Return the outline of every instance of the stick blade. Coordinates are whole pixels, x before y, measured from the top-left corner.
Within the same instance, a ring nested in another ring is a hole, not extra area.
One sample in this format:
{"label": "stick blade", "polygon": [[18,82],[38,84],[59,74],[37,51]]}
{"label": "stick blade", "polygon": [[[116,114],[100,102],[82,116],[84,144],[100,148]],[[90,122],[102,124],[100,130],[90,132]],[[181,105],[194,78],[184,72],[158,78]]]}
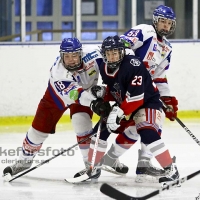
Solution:
{"label": "stick blade", "polygon": [[83,175],[75,178],[68,178],[64,179],[66,182],[71,183],[78,183],[86,181],[91,178],[86,174]]}
{"label": "stick blade", "polygon": [[127,195],[123,193],[109,185],[105,183],[101,185],[100,190],[102,193],[114,199],[119,200],[136,200],[135,198]]}

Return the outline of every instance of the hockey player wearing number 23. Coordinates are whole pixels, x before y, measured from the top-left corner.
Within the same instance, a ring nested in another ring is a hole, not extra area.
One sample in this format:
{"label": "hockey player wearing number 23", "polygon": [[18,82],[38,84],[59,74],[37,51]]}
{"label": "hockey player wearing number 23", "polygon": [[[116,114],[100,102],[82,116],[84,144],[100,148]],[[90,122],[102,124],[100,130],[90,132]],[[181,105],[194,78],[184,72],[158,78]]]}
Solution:
{"label": "hockey player wearing number 23", "polygon": [[[169,67],[172,54],[172,47],[167,37],[174,33],[176,26],[176,17],[174,12],[172,8],[163,5],[159,5],[154,11],[153,14],[152,24],[142,24],[135,26],[119,37],[124,41],[126,47],[126,51],[139,57],[140,57],[144,64],[151,77],[158,89],[160,94],[160,98],[166,105],[167,103],[168,108],[163,107],[164,113],[165,111],[165,116],[163,114],[163,123],[166,116],[169,120],[174,121],[177,115],[178,107],[178,102],[175,96],[172,96],[170,90],[167,79],[167,72]],[[147,149],[145,144],[141,141],[141,151],[139,148],[138,155],[138,162],[137,166],[136,171],[137,176],[135,180],[137,182],[144,182],[148,181],[148,176],[160,176],[164,172],[152,165],[151,160],[153,158],[153,154]],[[122,155],[130,148],[132,143],[138,139],[138,135],[134,125],[125,130],[123,134],[118,135],[115,142],[112,145],[109,151],[112,156],[116,156],[118,157]],[[146,166],[147,171],[143,170]],[[162,127],[159,132],[162,133]],[[130,144],[129,146],[126,144]]]}
{"label": "hockey player wearing number 23", "polygon": [[[168,150],[160,136],[159,130],[162,123],[162,113],[163,115],[162,104],[160,101],[160,95],[158,89],[152,80],[150,75],[140,58],[133,55],[125,55],[125,47],[123,41],[117,36],[108,36],[103,42],[101,47],[102,49],[102,54],[105,63],[102,63],[100,67],[100,72],[103,82],[106,86],[106,92],[103,98],[105,102],[110,101],[114,101],[116,102],[108,116],[104,116],[103,122],[100,135],[99,144],[97,151],[95,162],[97,166],[101,166],[101,160],[103,155],[106,150],[107,140],[111,132],[119,134],[124,132],[123,131],[127,128],[135,125],[137,132],[141,137],[141,141],[145,144],[147,149],[152,152],[156,159],[163,168],[165,172],[165,176],[159,177],[158,181],[161,182],[172,181],[180,177],[176,165],[173,161]],[[91,142],[88,159],[91,163],[94,145],[94,142]],[[99,106],[95,107],[91,106],[94,112],[101,113],[101,104],[95,104]],[[95,173],[100,175],[99,167],[97,169]],[[95,136],[91,139],[95,142]],[[96,131],[98,124],[94,128]]]}

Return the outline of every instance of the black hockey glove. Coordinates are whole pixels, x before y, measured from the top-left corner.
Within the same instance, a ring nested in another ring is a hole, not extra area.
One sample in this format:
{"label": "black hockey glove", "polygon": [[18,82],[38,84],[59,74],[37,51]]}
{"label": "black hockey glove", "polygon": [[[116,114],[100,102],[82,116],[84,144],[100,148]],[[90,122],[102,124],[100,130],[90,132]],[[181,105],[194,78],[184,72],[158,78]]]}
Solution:
{"label": "black hockey glove", "polygon": [[109,114],[111,110],[111,107],[109,102],[104,102],[103,99],[99,98],[97,99],[92,101],[90,105],[91,110],[96,113],[96,114],[100,116],[107,117]]}
{"label": "black hockey glove", "polygon": [[106,88],[107,87],[103,86],[96,85],[94,86],[90,89],[92,95],[96,98],[104,98],[106,92]]}

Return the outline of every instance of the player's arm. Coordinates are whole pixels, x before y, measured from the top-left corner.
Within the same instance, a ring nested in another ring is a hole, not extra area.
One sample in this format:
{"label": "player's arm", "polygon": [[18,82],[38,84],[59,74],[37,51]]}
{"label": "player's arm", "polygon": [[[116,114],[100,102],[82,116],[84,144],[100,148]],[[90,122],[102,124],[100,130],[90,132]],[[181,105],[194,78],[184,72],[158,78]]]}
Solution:
{"label": "player's arm", "polygon": [[163,109],[165,113],[166,117],[172,121],[174,121],[177,116],[178,106],[178,101],[174,95],[173,97],[170,93],[170,91],[167,79],[167,71],[169,67],[170,59],[171,52],[168,57],[164,63],[165,65],[161,71],[159,73],[158,69],[157,71],[152,78],[158,89],[161,97],[161,99],[167,106],[168,107],[163,106]]}
{"label": "player's arm", "polygon": [[100,85],[95,85],[90,89],[90,93],[97,99],[92,101],[90,106],[92,111],[96,113],[96,114],[100,116],[107,117],[109,114],[111,110],[111,105],[110,107],[109,99],[112,99],[113,101],[113,96],[112,98],[108,98],[111,97],[108,86]]}
{"label": "player's arm", "polygon": [[169,68],[170,64],[171,54],[173,52],[170,52],[167,57],[156,69],[153,75],[152,74],[152,79],[156,85],[159,91],[161,97],[162,96],[171,96],[170,93],[170,91],[167,78],[167,72]]}
{"label": "player's arm", "polygon": [[126,47],[129,48],[130,48],[134,51],[135,50],[143,45],[143,39],[144,37],[141,29],[131,29],[119,37],[124,41]]}
{"label": "player's arm", "polygon": [[141,75],[135,75],[132,80],[129,84],[128,91],[127,89],[126,95],[124,101],[121,103],[120,107],[123,111],[125,116],[129,116],[142,105],[143,105],[144,101],[144,97],[143,82],[143,76]]}
{"label": "player's arm", "polygon": [[88,91],[84,90],[83,89],[81,86],[79,86],[77,82],[70,80],[59,80],[57,81],[51,81],[51,83],[49,87],[51,87],[51,94],[53,98],[56,103],[65,105],[66,106],[76,103],[80,104],[84,106],[90,106],[91,101],[95,99]]}

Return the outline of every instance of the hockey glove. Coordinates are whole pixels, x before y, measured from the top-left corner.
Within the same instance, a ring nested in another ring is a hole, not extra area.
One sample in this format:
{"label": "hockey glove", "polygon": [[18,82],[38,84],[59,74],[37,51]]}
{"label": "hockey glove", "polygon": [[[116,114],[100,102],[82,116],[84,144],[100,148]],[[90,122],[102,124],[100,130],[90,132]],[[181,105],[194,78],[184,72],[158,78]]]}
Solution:
{"label": "hockey glove", "polygon": [[106,91],[106,87],[104,86],[100,86],[97,85],[93,86],[90,90],[92,95],[97,98],[104,98]]}
{"label": "hockey glove", "polygon": [[96,114],[100,116],[107,117],[109,114],[111,110],[111,107],[109,102],[104,102],[103,99],[99,98],[97,99],[92,101],[90,105],[91,110],[96,113]]}
{"label": "hockey glove", "polygon": [[167,108],[164,106],[163,105],[163,109],[167,118],[168,118],[172,121],[174,121],[177,116],[178,106],[178,99],[177,101],[176,97],[173,97],[164,96],[160,97],[162,101],[166,104]]}
{"label": "hockey glove", "polygon": [[107,126],[108,131],[111,132],[115,131],[119,126],[120,128],[120,122],[123,117],[124,117],[124,113],[122,109],[121,110],[118,106],[114,106],[108,117],[106,126]]}

